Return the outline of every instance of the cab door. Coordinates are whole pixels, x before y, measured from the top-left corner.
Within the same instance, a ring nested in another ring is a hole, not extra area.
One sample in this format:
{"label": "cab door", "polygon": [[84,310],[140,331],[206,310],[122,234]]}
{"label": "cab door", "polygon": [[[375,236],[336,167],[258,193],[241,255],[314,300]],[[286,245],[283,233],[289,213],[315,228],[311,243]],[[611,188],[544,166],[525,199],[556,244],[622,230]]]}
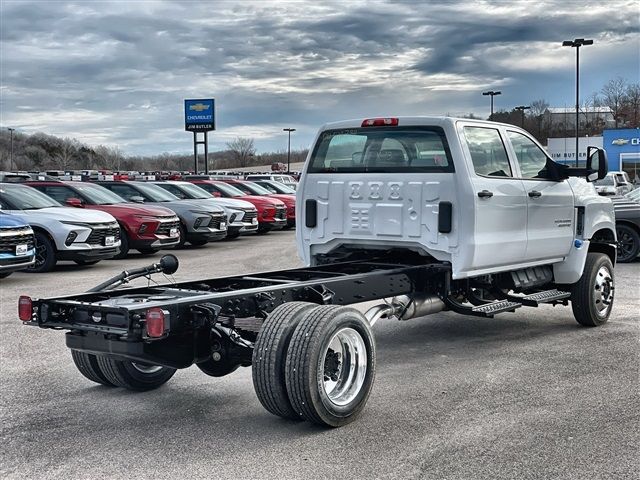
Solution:
{"label": "cab door", "polygon": [[469,156],[474,171],[471,177],[474,204],[467,207],[474,210],[475,218],[472,232],[468,240],[472,247],[472,256],[466,256],[459,268],[470,272],[495,267],[518,264],[524,261],[527,242],[526,229],[527,207],[526,195],[522,181],[515,176],[515,171],[511,164],[499,129],[484,126],[466,125],[462,130]]}
{"label": "cab door", "polygon": [[528,261],[548,260],[562,258],[570,252],[574,236],[574,199],[573,192],[567,180],[557,181],[544,178],[544,173],[547,161],[549,157],[535,141],[523,132],[507,128],[507,136],[509,140],[511,154],[516,162],[526,192],[527,210],[527,246],[525,256]]}

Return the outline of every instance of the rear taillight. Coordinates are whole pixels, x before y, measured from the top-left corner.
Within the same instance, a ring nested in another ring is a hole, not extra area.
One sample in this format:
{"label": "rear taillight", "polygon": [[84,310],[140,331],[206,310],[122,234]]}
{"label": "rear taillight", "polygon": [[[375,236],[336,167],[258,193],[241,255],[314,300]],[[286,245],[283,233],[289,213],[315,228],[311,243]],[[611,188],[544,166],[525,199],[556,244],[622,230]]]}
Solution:
{"label": "rear taillight", "polygon": [[147,334],[150,337],[155,338],[159,338],[163,336],[168,329],[165,323],[165,312],[161,308],[155,307],[147,310],[145,315]]}
{"label": "rear taillight", "polygon": [[398,126],[398,118],[391,117],[389,118],[379,118],[365,119],[362,123],[361,127],[384,126]]}
{"label": "rear taillight", "polygon": [[20,296],[18,303],[18,314],[20,321],[27,322],[32,320],[32,314],[33,308],[32,299],[27,296]]}

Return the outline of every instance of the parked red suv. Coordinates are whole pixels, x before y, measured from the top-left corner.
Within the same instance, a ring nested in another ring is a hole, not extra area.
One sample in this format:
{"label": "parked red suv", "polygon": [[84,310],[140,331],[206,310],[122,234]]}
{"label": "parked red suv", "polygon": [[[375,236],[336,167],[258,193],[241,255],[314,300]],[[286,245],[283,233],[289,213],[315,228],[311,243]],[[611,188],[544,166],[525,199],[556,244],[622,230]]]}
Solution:
{"label": "parked red suv", "polygon": [[283,194],[275,193],[275,194],[261,186],[253,182],[249,181],[234,179],[224,179],[223,181],[237,188],[247,195],[268,196],[282,201],[287,206],[287,227],[295,227],[295,217],[296,213],[295,209],[296,205],[296,196],[292,194]]}
{"label": "parked red suv", "polygon": [[277,229],[281,229],[287,225],[287,207],[283,202],[275,198],[250,194],[246,194],[242,191],[223,181],[187,177],[185,180],[193,183],[206,190],[214,196],[218,197],[235,198],[248,201],[254,205],[258,211],[259,233],[265,233],[271,230]]}
{"label": "parked red suv", "polygon": [[25,183],[65,205],[74,207],[100,210],[108,213],[115,217],[121,227],[121,247],[120,252],[115,258],[124,258],[130,249],[136,249],[142,253],[148,254],[157,252],[161,248],[173,247],[179,243],[179,219],[173,211],[162,207],[153,207],[130,203],[112,192],[96,184],[72,181],[67,182],[57,181],[34,181]]}

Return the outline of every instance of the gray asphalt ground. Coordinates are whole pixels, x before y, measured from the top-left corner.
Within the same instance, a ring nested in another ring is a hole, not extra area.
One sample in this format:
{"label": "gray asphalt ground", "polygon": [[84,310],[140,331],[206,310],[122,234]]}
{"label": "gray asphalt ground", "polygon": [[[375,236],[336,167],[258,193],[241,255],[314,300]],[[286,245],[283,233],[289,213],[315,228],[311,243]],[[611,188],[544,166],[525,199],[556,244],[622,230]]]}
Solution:
{"label": "gray asphalt ground", "polygon": [[[295,478],[563,479],[640,478],[639,348],[639,263],[618,266],[615,308],[609,324],[594,330],[577,326],[568,307],[525,308],[487,320],[444,313],[406,322],[378,322],[375,327],[378,350],[378,372],[369,404],[357,421],[343,428],[331,430],[280,419],[264,411],[253,392],[250,369],[243,368],[222,379],[209,378],[195,368],[179,371],[169,383],[155,391],[141,394],[93,385],[76,371],[64,342],[63,333],[22,326],[16,314],[17,295],[50,296],[81,291],[126,268],[151,263],[149,257],[133,256],[125,261],[106,261],[92,267],[61,266],[53,273],[40,275],[16,274],[0,284],[1,414],[0,477],[57,479],[174,478],[240,479]],[[292,232],[281,232],[177,252],[181,262],[177,281],[299,266]]]}

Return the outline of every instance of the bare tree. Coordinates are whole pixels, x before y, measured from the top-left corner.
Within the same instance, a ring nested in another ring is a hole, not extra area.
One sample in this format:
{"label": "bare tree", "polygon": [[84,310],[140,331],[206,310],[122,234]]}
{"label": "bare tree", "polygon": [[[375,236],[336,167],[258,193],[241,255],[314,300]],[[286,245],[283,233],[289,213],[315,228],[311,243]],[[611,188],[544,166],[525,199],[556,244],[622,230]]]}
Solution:
{"label": "bare tree", "polygon": [[56,167],[62,170],[66,170],[73,166],[77,158],[79,145],[78,141],[74,139],[64,138],[57,149],[53,157],[54,163]]}
{"label": "bare tree", "polygon": [[235,140],[226,144],[227,148],[232,154],[235,165],[235,167],[245,167],[250,166],[251,160],[254,156],[256,151],[253,138],[237,137]]}
{"label": "bare tree", "polygon": [[601,89],[603,105],[609,107],[614,117],[615,125],[616,129],[618,126],[619,117],[622,112],[624,106],[626,94],[626,82],[622,77],[618,77],[610,80]]}
{"label": "bare tree", "polygon": [[625,94],[626,106],[625,113],[627,113],[628,118],[633,118],[632,128],[639,128],[638,120],[640,119],[640,84],[638,83],[628,85]]}

